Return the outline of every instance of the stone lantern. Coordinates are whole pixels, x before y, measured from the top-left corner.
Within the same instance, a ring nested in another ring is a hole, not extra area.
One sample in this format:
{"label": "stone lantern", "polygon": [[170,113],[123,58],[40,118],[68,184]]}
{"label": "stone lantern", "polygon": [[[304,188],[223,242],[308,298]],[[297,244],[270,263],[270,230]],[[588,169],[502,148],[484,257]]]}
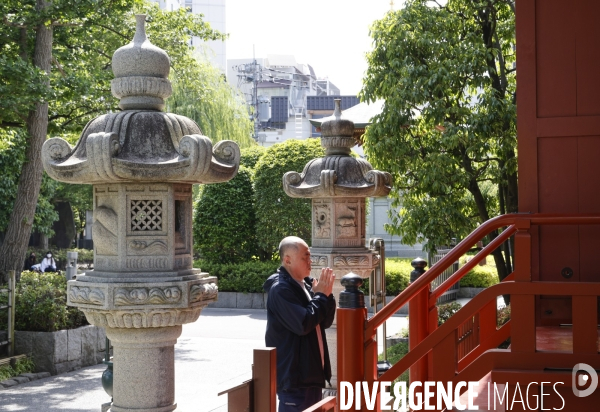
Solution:
{"label": "stone lantern", "polygon": [[[354,122],[342,117],[339,99],[335,99],[334,119],[321,123],[321,144],[326,150],[325,157],[311,160],[305,167],[302,173],[288,172],[283,176],[284,191],[291,197],[312,198],[312,245],[311,249],[312,275],[318,277],[322,267],[332,267],[336,276],[334,294],[336,298],[343,289],[340,282],[343,275],[352,272],[363,278],[368,278],[373,269],[378,265],[380,257],[376,252],[365,247],[366,222],[365,217],[365,197],[387,196],[390,192],[392,179],[389,173],[375,170],[367,160],[350,156],[351,149],[356,143],[354,136]],[[337,345],[330,345],[330,349],[333,353]],[[333,362],[334,375],[332,382],[337,379]],[[332,331],[327,335],[335,337],[336,332]],[[332,353],[330,357],[334,361],[337,357]]]}
{"label": "stone lantern", "polygon": [[131,43],[117,50],[113,56],[112,66],[115,77],[111,84],[113,96],[120,98],[121,111],[100,116],[88,122],[75,148],[59,137],[46,140],[42,150],[43,167],[51,177],[62,182],[92,184],[94,216],[92,235],[94,243],[94,269],[68,282],[68,304],[82,310],[90,323],[104,328],[114,347],[114,385],[112,411],[172,411],[177,407],[174,398],[174,346],[184,324],[197,320],[203,307],[217,299],[216,279],[192,267],[192,184],[225,182],[237,174],[240,156],[238,145],[231,141],[222,141],[214,146],[191,119],[164,111],[164,101],[172,92],[168,77],[171,62],[165,51],[151,44],[145,34],[145,15],[138,15],[135,37]]}

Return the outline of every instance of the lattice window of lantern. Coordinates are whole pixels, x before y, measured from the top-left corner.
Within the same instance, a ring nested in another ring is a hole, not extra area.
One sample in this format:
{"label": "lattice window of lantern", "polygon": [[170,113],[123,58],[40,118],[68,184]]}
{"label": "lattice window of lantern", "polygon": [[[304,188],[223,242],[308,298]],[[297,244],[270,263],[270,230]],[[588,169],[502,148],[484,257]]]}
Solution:
{"label": "lattice window of lantern", "polygon": [[131,200],[131,231],[162,231],[162,200]]}

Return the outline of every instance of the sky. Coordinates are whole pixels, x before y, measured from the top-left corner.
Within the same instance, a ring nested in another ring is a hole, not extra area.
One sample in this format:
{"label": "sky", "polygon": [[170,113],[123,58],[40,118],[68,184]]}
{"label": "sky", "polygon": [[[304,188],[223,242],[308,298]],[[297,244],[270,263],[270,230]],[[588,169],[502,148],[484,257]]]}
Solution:
{"label": "sky", "polygon": [[[293,55],[298,63],[310,64],[319,78],[328,77],[331,82],[339,88],[342,95],[356,95],[361,89],[363,75],[367,68],[365,55],[372,47],[372,41],[369,35],[369,28],[372,22],[383,17],[390,8],[390,0],[370,0],[366,1],[348,0],[226,0],[226,32],[230,34],[226,47],[227,59],[248,58],[253,57],[253,45],[256,58],[263,58],[270,54],[280,54]],[[396,10],[402,1],[395,0],[393,6]]]}

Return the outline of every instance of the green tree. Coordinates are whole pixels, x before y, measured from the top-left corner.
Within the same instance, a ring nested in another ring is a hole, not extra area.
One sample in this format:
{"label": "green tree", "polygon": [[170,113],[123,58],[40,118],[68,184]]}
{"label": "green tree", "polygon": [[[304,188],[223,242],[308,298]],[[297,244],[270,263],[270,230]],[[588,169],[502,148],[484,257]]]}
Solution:
{"label": "green tree", "polygon": [[200,251],[202,258],[211,263],[239,263],[251,260],[256,250],[256,240],[254,202],[254,195],[250,170],[241,166],[236,176],[228,182],[204,185],[200,199],[195,206],[194,227],[194,239],[196,246]]}
{"label": "green tree", "polygon": [[194,60],[189,42],[191,35],[208,40],[224,39],[224,35],[215,31],[197,15],[189,13],[184,9],[172,12],[161,11],[157,5],[137,0],[7,0],[0,3],[0,15],[5,23],[0,28],[0,128],[23,131],[27,134],[27,143],[16,194],[0,251],[0,272],[12,269],[20,270],[32,227],[42,179],[41,147],[49,132],[54,135],[81,130],[89,119],[111,110],[117,110],[117,100],[110,95],[111,65],[112,55],[117,48],[131,41],[135,26],[133,12],[147,13],[149,22],[148,33],[153,43],[169,52],[173,69],[177,70]]}
{"label": "green tree", "polygon": [[256,228],[260,257],[264,260],[273,259],[276,255],[278,246],[281,239],[287,236],[299,236],[310,244],[311,236],[311,199],[290,198],[283,190],[283,175],[289,171],[302,171],[307,163],[314,158],[323,157],[325,152],[320,143],[320,139],[294,140],[290,139],[282,143],[269,147],[261,157],[256,165],[254,180],[256,213],[257,223]]}
{"label": "green tree", "polygon": [[[455,238],[464,237],[480,223],[499,213],[517,212],[516,106],[514,0],[449,0],[444,4],[423,0],[407,0],[401,10],[389,13],[371,26],[374,49],[366,56],[369,62],[360,99],[368,101],[386,99],[383,111],[366,131],[365,148],[371,162],[376,168],[392,173],[395,182],[392,194],[396,207],[403,205],[394,215],[389,231],[401,236],[406,243],[425,242],[425,248],[431,251]],[[498,250],[493,253],[500,280],[511,272],[510,256]],[[488,240],[495,238],[499,233],[493,231]]]}

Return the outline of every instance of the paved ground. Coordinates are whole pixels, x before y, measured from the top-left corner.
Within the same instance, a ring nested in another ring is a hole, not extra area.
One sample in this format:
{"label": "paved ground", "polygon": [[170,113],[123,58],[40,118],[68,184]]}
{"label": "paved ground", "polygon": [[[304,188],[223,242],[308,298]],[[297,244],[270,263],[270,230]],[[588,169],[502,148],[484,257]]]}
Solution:
{"label": "paved ground", "polygon": [[[226,412],[226,398],[216,394],[251,377],[252,349],[264,347],[264,334],[266,323],[266,310],[205,309],[197,322],[185,326],[176,346],[176,400],[178,404],[177,411],[188,412]],[[99,365],[72,372],[23,384],[8,389],[0,390],[0,411],[34,411],[99,412],[101,404],[110,400],[101,386],[100,379],[102,372],[106,369],[105,365]],[[392,335],[407,326],[407,318],[396,316],[387,321],[387,336]]]}

